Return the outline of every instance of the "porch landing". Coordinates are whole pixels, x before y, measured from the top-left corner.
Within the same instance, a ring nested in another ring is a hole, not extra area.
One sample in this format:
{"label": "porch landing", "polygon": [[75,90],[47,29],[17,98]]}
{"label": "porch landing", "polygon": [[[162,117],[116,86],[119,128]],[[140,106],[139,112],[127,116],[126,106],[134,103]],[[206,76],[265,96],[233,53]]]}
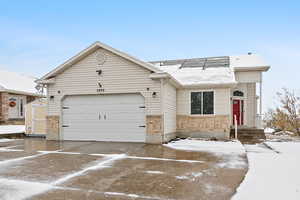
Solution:
{"label": "porch landing", "polygon": [[[242,142],[249,142],[258,141],[262,139],[266,139],[265,132],[264,134],[264,129],[254,128],[240,127],[242,128],[238,128],[237,133],[238,139]],[[231,128],[230,135],[231,138],[234,138],[235,136],[235,129],[233,128]]]}

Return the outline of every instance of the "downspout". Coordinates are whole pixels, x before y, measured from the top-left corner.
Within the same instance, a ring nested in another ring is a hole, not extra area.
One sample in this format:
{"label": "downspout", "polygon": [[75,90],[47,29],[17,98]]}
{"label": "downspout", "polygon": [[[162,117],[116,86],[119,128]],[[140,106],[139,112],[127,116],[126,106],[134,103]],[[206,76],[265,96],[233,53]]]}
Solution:
{"label": "downspout", "polygon": [[259,118],[259,126],[258,124],[259,128],[262,128],[262,87],[263,73],[261,73],[260,86],[260,108],[259,113],[260,111]]}
{"label": "downspout", "polygon": [[262,85],[263,77],[263,73],[261,73],[260,86],[260,116],[262,116]]}

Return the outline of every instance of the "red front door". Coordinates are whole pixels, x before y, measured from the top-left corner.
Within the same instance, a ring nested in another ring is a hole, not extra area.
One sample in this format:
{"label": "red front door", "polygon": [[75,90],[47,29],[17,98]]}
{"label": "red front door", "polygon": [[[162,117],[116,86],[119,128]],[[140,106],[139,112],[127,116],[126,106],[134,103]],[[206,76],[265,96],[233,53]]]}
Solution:
{"label": "red front door", "polygon": [[245,101],[241,100],[234,99],[233,102],[233,125],[235,125],[235,121],[234,116],[236,116],[237,124],[238,125],[243,125],[243,114],[244,106],[244,102]]}

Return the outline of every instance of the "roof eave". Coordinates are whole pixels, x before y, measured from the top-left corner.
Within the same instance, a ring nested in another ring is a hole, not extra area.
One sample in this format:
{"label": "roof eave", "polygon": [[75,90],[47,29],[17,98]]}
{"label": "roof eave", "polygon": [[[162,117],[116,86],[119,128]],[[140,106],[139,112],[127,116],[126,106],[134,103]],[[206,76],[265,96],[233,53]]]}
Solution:
{"label": "roof eave", "polygon": [[183,86],[175,79],[169,74],[165,72],[160,72],[162,73],[154,73],[150,74],[149,78],[150,77],[152,79],[169,79],[171,83],[172,84],[177,88],[179,88]]}
{"label": "roof eave", "polygon": [[98,41],[96,42],[95,42],[91,45],[74,56],[69,59],[65,62],[57,67],[53,70],[48,73],[38,80],[44,80],[49,78],[50,77],[54,77],[58,74],[62,72],[68,67],[72,65],[80,60],[93,51],[99,48],[102,48],[107,50],[113,53],[137,64],[151,71],[156,72],[161,72],[161,70],[160,70],[153,65],[149,63],[144,62],[138,59],[118,50],[111,47]]}
{"label": "roof eave", "polygon": [[240,72],[255,71],[261,71],[265,72],[269,70],[270,68],[270,66],[252,66],[254,67],[248,66],[250,67],[233,67],[234,71],[236,72]]}
{"label": "roof eave", "polygon": [[233,82],[229,83],[209,83],[193,84],[189,84],[183,85],[183,88],[232,88],[236,87],[237,83],[238,82]]}
{"label": "roof eave", "polygon": [[45,95],[34,93],[22,91],[14,90],[10,89],[6,89],[1,92],[4,92],[16,94],[19,94],[29,96],[41,97],[45,97]]}
{"label": "roof eave", "polygon": [[55,78],[52,78],[48,79],[39,79],[35,81],[37,84],[43,84],[47,85],[50,84],[54,84],[55,82]]}

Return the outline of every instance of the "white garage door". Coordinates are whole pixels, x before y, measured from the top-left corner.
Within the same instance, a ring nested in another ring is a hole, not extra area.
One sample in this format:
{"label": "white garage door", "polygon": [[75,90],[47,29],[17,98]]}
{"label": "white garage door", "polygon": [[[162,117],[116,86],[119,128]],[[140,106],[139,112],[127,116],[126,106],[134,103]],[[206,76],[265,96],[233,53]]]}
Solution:
{"label": "white garage door", "polygon": [[71,96],[64,98],[62,110],[63,108],[63,138],[66,140],[84,140],[107,141],[136,142],[145,142],[145,114],[144,99],[141,95],[135,94],[122,94],[118,95],[97,95]]}

